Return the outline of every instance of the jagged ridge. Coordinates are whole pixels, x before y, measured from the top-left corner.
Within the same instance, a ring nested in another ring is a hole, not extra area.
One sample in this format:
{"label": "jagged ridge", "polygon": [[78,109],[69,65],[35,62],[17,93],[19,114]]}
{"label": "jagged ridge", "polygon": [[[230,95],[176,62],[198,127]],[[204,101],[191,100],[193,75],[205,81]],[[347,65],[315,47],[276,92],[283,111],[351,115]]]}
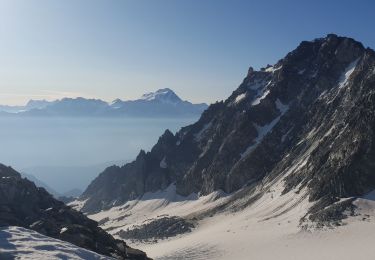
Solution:
{"label": "jagged ridge", "polygon": [[175,182],[179,194],[186,195],[194,192],[205,194],[221,189],[227,192],[233,192],[245,186],[282,176],[285,180],[285,193],[296,187],[300,189],[307,187],[310,201],[318,202],[310,209],[310,219],[319,221],[329,218],[339,218],[336,205],[330,214],[330,205],[342,198],[362,195],[375,188],[375,157],[373,144],[375,120],[375,53],[370,49],[364,48],[362,44],[352,39],[331,34],[324,38],[303,42],[293,51],[274,65],[257,71],[250,68],[247,76],[239,87],[227,100],[213,104],[205,111],[197,123],[183,128],[175,136],[167,130],[149,153],[142,151],[134,162],[120,167],[110,167],[91,183],[80,199],[87,199],[82,211],[93,212],[121,204],[146,192],[162,189]]}

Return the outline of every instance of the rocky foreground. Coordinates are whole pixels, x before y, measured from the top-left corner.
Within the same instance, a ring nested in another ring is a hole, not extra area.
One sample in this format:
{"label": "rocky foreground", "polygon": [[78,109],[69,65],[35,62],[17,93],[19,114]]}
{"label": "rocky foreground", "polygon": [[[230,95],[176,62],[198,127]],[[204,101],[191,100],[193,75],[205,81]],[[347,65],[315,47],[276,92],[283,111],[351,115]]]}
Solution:
{"label": "rocky foreground", "polygon": [[4,165],[0,164],[0,227],[17,226],[33,230],[39,233],[50,237],[69,242],[81,248],[87,249],[96,253],[118,259],[141,260],[145,260],[149,259],[144,252],[130,247],[122,240],[115,239],[98,226],[97,222],[90,219],[81,213],[72,209],[54,198],[42,188],[36,187],[34,183],[26,179],[22,178],[20,174],[11,168]]}

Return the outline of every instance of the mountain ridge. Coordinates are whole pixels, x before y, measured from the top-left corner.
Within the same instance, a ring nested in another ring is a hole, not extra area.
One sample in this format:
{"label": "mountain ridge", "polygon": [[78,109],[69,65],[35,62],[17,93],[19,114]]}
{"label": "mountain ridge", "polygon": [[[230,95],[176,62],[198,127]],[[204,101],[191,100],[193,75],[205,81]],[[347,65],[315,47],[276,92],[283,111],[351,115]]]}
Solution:
{"label": "mountain ridge", "polygon": [[351,201],[340,202],[340,198],[363,195],[375,188],[375,177],[370,173],[374,166],[371,162],[374,152],[372,141],[375,135],[368,124],[374,125],[375,117],[371,111],[375,111],[374,89],[375,55],[373,50],[350,38],[330,34],[325,37],[303,42],[293,51],[289,53],[275,64],[257,71],[250,67],[248,74],[242,83],[227,100],[210,105],[195,124],[183,128],[175,135],[167,131],[161,136],[150,152],[141,151],[135,161],[120,167],[110,167],[98,176],[88,187],[80,198],[86,200],[82,210],[90,213],[120,205],[145,193],[164,189],[176,182],[177,193],[185,196],[194,193],[205,195],[217,190],[222,190],[228,193],[236,192],[246,186],[259,185],[282,177],[285,183],[283,194],[287,193],[296,188],[308,190],[308,199],[315,204],[309,208],[307,215],[311,221],[322,222],[341,219],[343,210],[351,207]]}

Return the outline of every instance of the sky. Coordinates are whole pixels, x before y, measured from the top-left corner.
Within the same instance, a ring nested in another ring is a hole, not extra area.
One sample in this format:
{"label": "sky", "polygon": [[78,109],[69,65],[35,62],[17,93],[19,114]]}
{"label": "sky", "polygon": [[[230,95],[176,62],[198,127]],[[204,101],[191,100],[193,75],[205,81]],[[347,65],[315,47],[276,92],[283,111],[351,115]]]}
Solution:
{"label": "sky", "polygon": [[249,66],[259,68],[276,62],[292,50],[303,40],[310,40],[331,33],[352,37],[375,49],[375,36],[373,28],[375,24],[375,1],[369,0],[313,0],[269,0],[265,1],[215,0],[70,0],[0,0],[0,104],[21,105],[32,99],[53,99],[82,96],[110,101],[116,98],[126,99],[136,99],[144,93],[167,87],[173,89],[181,98],[196,102],[213,102],[224,99],[242,82]]}

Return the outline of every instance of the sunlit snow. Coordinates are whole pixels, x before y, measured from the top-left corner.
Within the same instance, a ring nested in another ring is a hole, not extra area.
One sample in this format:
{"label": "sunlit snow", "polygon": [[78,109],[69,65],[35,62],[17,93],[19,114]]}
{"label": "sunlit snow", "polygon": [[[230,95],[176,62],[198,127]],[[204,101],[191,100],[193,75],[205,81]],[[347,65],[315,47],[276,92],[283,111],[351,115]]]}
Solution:
{"label": "sunlit snow", "polygon": [[262,100],[270,93],[270,90],[268,89],[266,90],[265,90],[261,96],[256,98],[252,103],[252,106],[258,105],[261,101]]}
{"label": "sunlit snow", "polygon": [[241,93],[243,94],[238,95],[235,100],[235,102],[236,104],[240,102],[246,97],[246,93]]}
{"label": "sunlit snow", "polygon": [[76,246],[67,242],[51,238],[31,230],[20,227],[12,226],[0,227],[0,259],[18,259],[43,260],[41,259],[56,260],[66,259],[73,260],[108,260],[113,258],[100,255],[96,253]]}
{"label": "sunlit snow", "polygon": [[351,75],[354,71],[356,67],[359,60],[358,58],[348,65],[348,66],[345,70],[341,77],[340,76],[339,84],[339,88],[342,88],[347,85],[349,79]]}

